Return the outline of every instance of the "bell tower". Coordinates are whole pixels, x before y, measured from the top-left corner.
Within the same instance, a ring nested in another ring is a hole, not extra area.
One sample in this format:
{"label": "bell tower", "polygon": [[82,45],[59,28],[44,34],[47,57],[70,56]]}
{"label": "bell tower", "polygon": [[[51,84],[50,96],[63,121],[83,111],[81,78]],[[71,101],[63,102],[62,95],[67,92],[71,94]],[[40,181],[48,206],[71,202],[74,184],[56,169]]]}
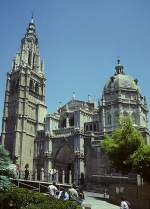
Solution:
{"label": "bell tower", "polygon": [[10,153],[12,159],[16,159],[21,169],[24,169],[25,164],[29,164],[29,169],[32,169],[33,165],[34,149],[34,141],[37,131],[44,129],[44,119],[47,113],[47,108],[45,102],[45,83],[46,79],[44,73],[44,67],[40,56],[38,43],[38,39],[36,35],[36,30],[33,16],[27,28],[25,35],[21,41],[20,51],[16,53],[16,56],[13,60],[12,64],[11,71],[7,73],[7,77],[6,86],[4,106],[2,126],[2,132],[1,136],[2,142]]}

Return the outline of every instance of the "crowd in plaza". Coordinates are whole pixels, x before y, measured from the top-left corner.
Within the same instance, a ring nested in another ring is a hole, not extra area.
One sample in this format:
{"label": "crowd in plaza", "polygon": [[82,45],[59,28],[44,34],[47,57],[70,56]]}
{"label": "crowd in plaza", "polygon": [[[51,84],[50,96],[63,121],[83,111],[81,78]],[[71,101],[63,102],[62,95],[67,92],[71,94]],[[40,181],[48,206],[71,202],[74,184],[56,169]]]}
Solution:
{"label": "crowd in plaza", "polygon": [[55,182],[52,182],[54,183],[48,186],[48,191],[50,196],[55,198],[65,200],[63,201],[71,200],[75,201],[79,204],[82,204],[82,202],[84,199],[84,194],[82,188],[83,187],[76,187],[74,184],[70,187],[72,188],[67,189],[63,187],[57,187]]}

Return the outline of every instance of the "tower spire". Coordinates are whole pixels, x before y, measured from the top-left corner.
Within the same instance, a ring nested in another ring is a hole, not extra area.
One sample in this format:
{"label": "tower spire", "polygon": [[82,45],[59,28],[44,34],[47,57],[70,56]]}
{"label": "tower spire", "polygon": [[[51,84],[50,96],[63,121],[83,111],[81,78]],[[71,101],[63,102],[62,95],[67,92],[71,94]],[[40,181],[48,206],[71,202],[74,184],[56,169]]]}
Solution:
{"label": "tower spire", "polygon": [[32,15],[27,27],[25,35],[22,39],[21,42],[20,50],[19,51],[16,55],[14,62],[13,60],[12,71],[15,71],[21,68],[18,66],[28,67],[29,70],[32,70],[37,72],[38,73],[43,75],[44,73],[44,66],[41,60],[39,49],[38,40],[36,33],[36,29],[34,19],[33,12]]}
{"label": "tower spire", "polygon": [[34,12],[32,11],[31,21],[29,22],[34,23]]}

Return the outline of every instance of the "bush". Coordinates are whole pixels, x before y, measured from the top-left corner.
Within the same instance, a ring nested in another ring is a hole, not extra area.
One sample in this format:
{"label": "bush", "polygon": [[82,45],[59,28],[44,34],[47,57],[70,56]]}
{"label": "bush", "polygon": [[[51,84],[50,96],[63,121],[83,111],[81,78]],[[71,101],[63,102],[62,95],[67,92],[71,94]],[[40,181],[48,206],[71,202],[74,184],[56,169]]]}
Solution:
{"label": "bush", "polygon": [[[75,203],[76,202],[70,201],[65,201],[56,199],[45,195],[41,193],[36,192],[32,192],[26,189],[22,188],[13,188],[8,191],[6,191],[2,193],[0,193],[0,209],[11,209],[9,208],[18,209],[80,209],[82,208]],[[13,207],[10,207],[10,203],[11,205],[13,202]]]}
{"label": "bush", "polygon": [[3,191],[9,189],[11,185],[12,185],[10,181],[10,177],[14,177],[14,167],[12,163],[11,162],[8,151],[2,146],[4,145],[0,145],[0,191]]}

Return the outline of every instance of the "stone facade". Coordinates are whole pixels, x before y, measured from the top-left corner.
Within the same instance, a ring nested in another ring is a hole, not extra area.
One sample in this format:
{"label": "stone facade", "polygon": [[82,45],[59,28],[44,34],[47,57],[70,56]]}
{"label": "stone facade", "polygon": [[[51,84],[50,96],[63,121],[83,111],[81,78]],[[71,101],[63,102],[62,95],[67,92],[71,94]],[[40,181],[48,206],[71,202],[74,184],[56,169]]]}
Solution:
{"label": "stone facade", "polygon": [[2,142],[9,151],[11,155],[12,159],[15,159],[22,170],[27,163],[31,170],[33,167],[34,144],[34,140],[38,130],[44,129],[44,119],[47,113],[47,108],[45,104],[45,78],[43,70],[43,65],[40,59],[38,44],[38,40],[36,36],[35,30],[35,26],[33,17],[27,28],[25,36],[21,41],[20,51],[16,55],[13,61],[11,69],[9,73],[7,73],[7,78],[5,96],[3,116],[2,127],[2,131],[1,138]]}
{"label": "stone facade", "polygon": [[124,69],[119,60],[115,68],[115,74],[109,78],[104,87],[102,94],[101,102],[97,104],[89,98],[88,101],[79,101],[74,96],[68,103],[63,106],[58,108],[57,111],[51,114],[47,114],[47,108],[45,102],[45,83],[46,79],[44,73],[44,68],[40,56],[34,21],[32,18],[28,26],[25,36],[21,41],[21,45],[20,50],[13,61],[11,70],[7,75],[2,128],[1,141],[10,152],[12,159],[16,160],[20,170],[24,170],[25,165],[29,164],[29,169],[33,171],[35,179],[50,181],[52,168],[57,172],[57,181],[71,183],[72,181],[78,184],[82,175],[86,176],[87,179],[94,175],[102,175],[114,172],[109,167],[109,162],[105,153],[100,144],[105,133],[111,133],[113,129],[118,126],[118,118],[120,114],[125,115],[131,115],[135,127],[139,129],[143,134],[147,143],[150,143],[149,136],[147,114],[148,112],[146,98],[142,96],[137,80],[124,73]]}
{"label": "stone facade", "polygon": [[[45,121],[45,131],[38,134],[35,142],[36,152],[35,150],[36,155],[34,159],[34,167],[38,169],[38,175],[40,175],[41,168],[44,168],[48,179],[50,169],[56,169],[59,174],[59,181],[62,182],[62,174],[65,173],[65,182],[69,183],[69,173],[71,172],[73,181],[78,184],[81,174],[85,174],[85,169],[84,146],[84,124],[87,122],[92,121],[93,116],[95,111],[97,111],[94,102],[86,102],[77,100],[73,97],[72,100],[62,107],[59,108],[56,112],[52,114],[48,114]],[[41,137],[41,133],[43,134],[43,138]]]}

